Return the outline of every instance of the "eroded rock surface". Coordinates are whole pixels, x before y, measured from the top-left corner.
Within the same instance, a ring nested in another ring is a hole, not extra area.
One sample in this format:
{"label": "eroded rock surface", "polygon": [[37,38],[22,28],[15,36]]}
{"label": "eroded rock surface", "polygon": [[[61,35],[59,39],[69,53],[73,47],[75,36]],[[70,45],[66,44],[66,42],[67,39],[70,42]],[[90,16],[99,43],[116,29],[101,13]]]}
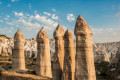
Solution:
{"label": "eroded rock surface", "polygon": [[78,16],[75,26],[74,33],[76,37],[76,70],[75,79],[78,80],[96,80],[96,76],[94,62],[93,52],[92,37],[92,33],[88,25],[85,20],[84,20],[82,16]]}
{"label": "eroded rock surface", "polygon": [[37,58],[36,62],[35,67],[36,74],[47,77],[52,78],[52,72],[51,65],[50,52],[49,39],[47,34],[43,26],[42,29],[38,32],[36,40],[37,40]]}
{"label": "eroded rock surface", "polygon": [[[118,63],[118,57],[116,57],[116,53],[120,51],[119,49],[120,43],[120,42],[116,42],[102,43],[94,43],[93,41],[93,53],[95,54],[100,53],[100,55],[102,51],[102,53],[106,53],[107,54],[109,59],[111,63]],[[0,36],[0,55],[3,56],[7,56],[12,55],[12,50],[14,46],[14,38],[10,38],[2,36]],[[32,39],[25,39],[24,48],[25,57],[28,58],[36,58],[37,56],[37,44],[36,40]],[[51,61],[53,61],[55,57],[54,54],[55,56],[55,39],[50,39],[50,49]],[[111,58],[111,54],[115,54],[114,55],[115,58]],[[76,46],[76,45],[75,41],[77,40],[74,40],[74,46]],[[76,55],[76,51],[75,49],[75,53]],[[94,57],[97,58],[99,57]],[[112,46],[114,47],[111,47]],[[75,48],[76,50],[76,47]]]}
{"label": "eroded rock surface", "polygon": [[64,30],[60,24],[58,24],[57,28],[55,30],[53,35],[55,40],[55,51],[53,63],[53,80],[61,80],[63,68],[64,58],[64,32],[65,34]]}
{"label": "eroded rock surface", "polygon": [[62,78],[61,80],[75,80],[75,59],[74,46],[72,34],[68,28],[67,31],[65,33],[64,37],[65,43],[63,44],[65,44],[64,48],[65,50],[64,63],[63,71]]}
{"label": "eroded rock surface", "polygon": [[20,70],[24,70],[25,68],[25,63],[24,50],[24,42],[25,40],[23,35],[21,31],[19,30],[15,33],[14,38],[14,47],[12,57],[13,55],[12,62],[12,66],[13,70],[19,71]]}

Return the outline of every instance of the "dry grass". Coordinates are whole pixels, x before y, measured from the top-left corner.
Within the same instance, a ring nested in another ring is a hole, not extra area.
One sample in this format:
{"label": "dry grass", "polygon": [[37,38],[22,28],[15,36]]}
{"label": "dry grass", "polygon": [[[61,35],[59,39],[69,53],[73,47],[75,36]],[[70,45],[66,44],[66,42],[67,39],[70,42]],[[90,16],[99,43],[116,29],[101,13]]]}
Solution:
{"label": "dry grass", "polygon": [[26,61],[26,67],[28,70],[28,72],[24,74],[14,72],[10,71],[7,70],[12,69],[12,57],[0,57],[0,67],[4,68],[6,70],[0,70],[0,80],[52,80],[50,78],[42,77],[43,76],[38,76],[36,75],[34,70],[36,61],[36,59],[32,59],[32,58],[24,60]]}
{"label": "dry grass", "polygon": [[2,71],[2,75],[0,77],[1,80],[50,80],[50,79],[43,77],[35,75],[29,74],[22,74],[14,72],[6,71]]}

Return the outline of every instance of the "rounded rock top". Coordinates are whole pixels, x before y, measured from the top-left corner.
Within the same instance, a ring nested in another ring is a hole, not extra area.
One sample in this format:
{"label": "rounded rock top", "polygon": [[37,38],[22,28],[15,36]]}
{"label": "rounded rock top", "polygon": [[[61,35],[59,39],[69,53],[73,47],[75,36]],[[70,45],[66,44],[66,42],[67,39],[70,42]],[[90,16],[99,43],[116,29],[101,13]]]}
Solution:
{"label": "rounded rock top", "polygon": [[14,37],[14,41],[24,41],[24,36],[21,31],[22,30],[19,30],[15,33]]}
{"label": "rounded rock top", "polygon": [[64,36],[65,38],[72,37],[72,33],[71,33],[70,29],[67,29]]}
{"label": "rounded rock top", "polygon": [[74,29],[74,33],[76,36],[79,35],[83,35],[92,34],[92,32],[90,28],[87,23],[83,17],[79,15],[76,21],[75,28]]}
{"label": "rounded rock top", "polygon": [[43,26],[42,28],[38,33],[36,39],[37,41],[44,40],[49,38],[47,33],[44,28]]}
{"label": "rounded rock top", "polygon": [[53,34],[54,38],[64,37],[64,34],[65,32],[63,28],[59,23]]}

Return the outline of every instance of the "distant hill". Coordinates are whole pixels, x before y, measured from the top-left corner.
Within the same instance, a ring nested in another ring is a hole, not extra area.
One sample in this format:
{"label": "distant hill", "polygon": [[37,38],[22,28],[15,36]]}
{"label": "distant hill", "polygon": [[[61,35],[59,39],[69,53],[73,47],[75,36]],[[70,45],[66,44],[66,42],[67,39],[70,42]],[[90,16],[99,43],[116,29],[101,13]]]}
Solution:
{"label": "distant hill", "polygon": [[0,34],[0,38],[10,39],[8,36]]}
{"label": "distant hill", "polygon": [[[115,42],[101,43],[93,43],[93,51],[95,55],[97,53],[106,54],[104,53],[108,54],[109,59],[110,58],[112,53],[116,55],[116,54],[118,51],[120,47],[120,40],[119,42]],[[34,54],[36,57],[37,51],[37,44],[36,40],[32,39],[25,39],[24,49],[25,51],[26,56],[30,54]],[[6,52],[10,51],[7,49],[11,49],[11,51],[12,51],[14,44],[14,38],[10,38],[5,35],[0,35],[0,47],[4,48],[6,51],[4,52]],[[54,39],[50,39],[50,46],[51,58],[53,61],[55,50],[55,40]],[[8,52],[10,53],[12,54],[12,52]]]}
{"label": "distant hill", "polygon": [[117,53],[120,47],[120,41],[116,42],[112,42],[102,43],[96,43],[97,48],[98,48],[104,51],[108,54],[108,55],[110,58],[112,53],[115,54]]}

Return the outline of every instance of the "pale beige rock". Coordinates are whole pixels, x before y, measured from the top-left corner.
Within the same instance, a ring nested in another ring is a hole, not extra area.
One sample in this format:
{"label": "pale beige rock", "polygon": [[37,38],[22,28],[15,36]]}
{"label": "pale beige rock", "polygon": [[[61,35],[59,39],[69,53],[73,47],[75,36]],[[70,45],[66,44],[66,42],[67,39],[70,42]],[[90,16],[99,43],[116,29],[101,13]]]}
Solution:
{"label": "pale beige rock", "polygon": [[8,53],[6,48],[4,47],[2,47],[2,51],[1,55],[4,56],[8,56]]}
{"label": "pale beige rock", "polygon": [[8,55],[12,55],[12,48],[10,47],[6,49],[8,50],[7,51]]}
{"label": "pale beige rock", "polygon": [[75,58],[74,47],[73,38],[71,33],[69,29],[68,28],[66,32],[65,33],[64,38],[65,44],[64,42],[65,45],[64,46],[65,50],[64,63],[63,71],[62,80],[75,80],[75,75],[74,77],[75,73]]}
{"label": "pale beige rock", "polygon": [[27,58],[31,58],[32,54],[32,52],[30,51],[24,51],[26,59]]}
{"label": "pale beige rock", "polygon": [[82,16],[78,16],[75,27],[74,32],[74,33],[76,37],[76,69],[75,80],[96,80],[95,68],[94,63],[93,51],[92,40],[92,33],[88,25],[85,20],[84,20]]}
{"label": "pale beige rock", "polygon": [[49,39],[47,34],[43,26],[42,29],[38,32],[36,40],[37,40],[37,58],[35,68],[36,74],[47,77],[52,78],[51,64],[50,53]]}
{"label": "pale beige rock", "polygon": [[60,24],[58,24],[57,28],[55,30],[53,35],[55,40],[55,59],[53,61],[53,80],[61,80],[63,68],[64,56],[64,38],[63,40],[64,36],[64,32],[65,34],[64,30]]}
{"label": "pale beige rock", "polygon": [[107,53],[105,53],[104,56],[104,58],[103,58],[105,62],[110,62],[110,60]]}
{"label": "pale beige rock", "polygon": [[19,30],[15,33],[14,38],[14,47],[12,57],[13,55],[12,62],[12,66],[13,70],[18,71],[25,70],[25,63],[24,50],[24,37],[21,31]]}

